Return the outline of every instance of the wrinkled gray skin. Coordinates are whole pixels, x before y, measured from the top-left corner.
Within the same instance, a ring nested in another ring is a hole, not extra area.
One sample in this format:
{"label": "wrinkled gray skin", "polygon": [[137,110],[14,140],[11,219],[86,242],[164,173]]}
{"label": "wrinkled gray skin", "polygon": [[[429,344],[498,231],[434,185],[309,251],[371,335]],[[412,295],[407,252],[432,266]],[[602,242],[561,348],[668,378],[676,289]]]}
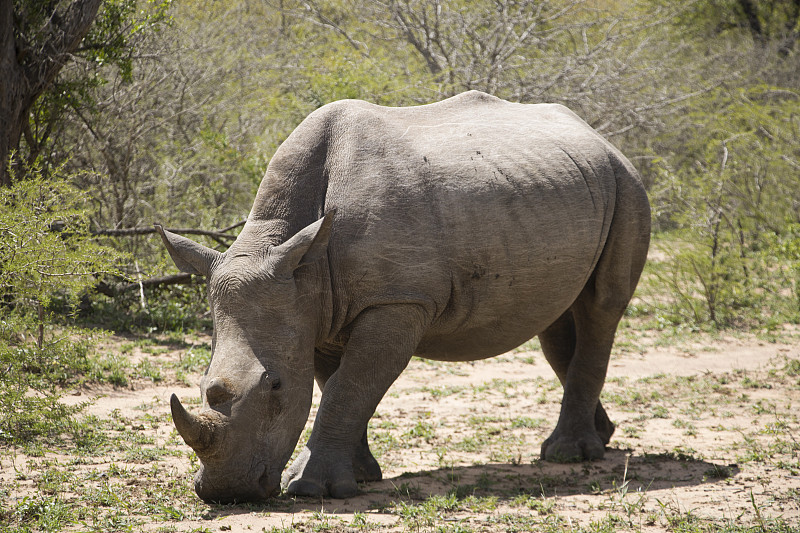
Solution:
{"label": "wrinkled gray skin", "polygon": [[[359,101],[338,101],[313,112],[285,141],[270,163],[247,222],[235,243],[223,254],[158,228],[173,259],[182,271],[207,275],[209,299],[215,323],[212,360],[200,386],[205,404],[199,415],[189,415],[173,395],[171,412],[179,432],[203,463],[195,482],[197,494],[206,502],[259,501],[278,493],[281,482],[290,494],[343,498],[356,494],[358,481],[381,480],[381,470],[369,450],[365,428],[378,403],[414,355],[444,361],[470,361],[499,355],[538,335],[545,355],[564,387],[560,418],[540,451],[546,460],[599,459],[614,429],[599,401],[616,327],[635,288],[647,255],[650,225],[649,201],[634,168],[617,150],[562,105],[517,105],[474,91],[431,105],[409,108],[386,108]],[[323,393],[312,434],[301,454],[280,477],[309,415],[315,378]]]}

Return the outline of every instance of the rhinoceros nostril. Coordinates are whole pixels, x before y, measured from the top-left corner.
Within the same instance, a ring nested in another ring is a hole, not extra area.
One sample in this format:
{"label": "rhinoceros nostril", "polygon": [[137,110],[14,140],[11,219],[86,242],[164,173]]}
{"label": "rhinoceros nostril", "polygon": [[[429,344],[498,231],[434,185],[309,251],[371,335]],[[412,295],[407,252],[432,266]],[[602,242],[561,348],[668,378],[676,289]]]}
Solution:
{"label": "rhinoceros nostril", "polygon": [[226,384],[225,380],[218,378],[213,378],[208,384],[205,392],[207,401],[210,407],[222,404],[230,400],[234,395],[233,391]]}

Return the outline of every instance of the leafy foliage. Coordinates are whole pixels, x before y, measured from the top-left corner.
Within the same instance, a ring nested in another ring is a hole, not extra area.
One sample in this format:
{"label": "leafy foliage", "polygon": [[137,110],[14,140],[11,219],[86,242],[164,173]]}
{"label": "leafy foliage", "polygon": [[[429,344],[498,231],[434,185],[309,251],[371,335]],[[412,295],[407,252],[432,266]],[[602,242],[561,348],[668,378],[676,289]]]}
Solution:
{"label": "leafy foliage", "polygon": [[[62,129],[71,111],[84,115],[95,113],[98,105],[96,91],[109,83],[110,74],[115,73],[125,80],[130,81],[143,37],[169,23],[168,11],[171,0],[107,0],[102,2],[96,18],[77,48],[70,56],[70,60],[36,98],[29,110],[23,143],[19,148],[20,154],[29,165],[40,158],[62,134]],[[48,2],[37,0],[13,0],[18,42],[22,44],[19,57],[39,57],[47,54],[48,41],[57,30],[49,21],[70,16],[62,2]],[[51,156],[44,159],[45,163],[60,163]]]}
{"label": "leafy foliage", "polygon": [[99,275],[115,272],[120,255],[115,251],[94,241],[90,234],[85,192],[75,189],[66,178],[45,180],[37,169],[30,169],[30,180],[16,180],[13,186],[0,189],[0,316],[0,441],[24,441],[39,435],[52,436],[70,426],[72,415],[80,409],[61,404],[57,400],[63,392],[60,387],[69,382],[74,374],[86,370],[93,334],[64,326],[62,316],[76,308],[80,297],[93,287]]}
{"label": "leafy foliage", "polygon": [[[117,0],[106,2],[79,55],[59,76],[53,89],[33,107],[30,147],[46,146],[48,166],[68,165],[80,187],[92,192],[91,221],[98,228],[141,228],[154,222],[211,229],[228,227],[244,218],[271,155],[299,122],[313,110],[335,99],[360,98],[391,106],[427,103],[472,88],[521,102],[556,101],[567,105],[622,149],[640,169],[654,206],[655,226],[672,246],[655,282],[669,304],[661,307],[672,322],[719,327],[797,321],[796,271],[790,251],[798,214],[798,70],[796,1],[755,2],[740,0],[597,2],[550,0],[541,2],[436,0],[344,1],[336,0],[283,0],[279,2],[191,0],[187,2]],[[190,323],[191,306],[182,293],[177,309],[168,309],[169,293],[144,293],[153,313],[141,314],[134,298],[118,300],[117,324],[179,327]],[[124,269],[130,277],[161,274],[171,266],[158,240],[140,236],[114,240],[114,246],[138,259]]]}
{"label": "leafy foliage", "polygon": [[675,228],[676,246],[669,251],[671,267],[662,279],[674,297],[673,311],[678,319],[699,323],[709,321],[718,327],[741,324],[743,320],[759,323],[763,321],[797,320],[799,305],[796,289],[795,227],[800,220],[800,154],[797,150],[799,126],[796,110],[800,107],[800,93],[765,85],[752,88],[711,92],[707,99],[698,101],[693,116],[694,127],[671,144],[684,148],[663,161],[653,202],[665,207],[659,214],[663,224]]}
{"label": "leafy foliage", "polygon": [[739,39],[746,33],[759,45],[767,45],[771,43],[777,45],[780,55],[786,57],[792,52],[800,35],[800,4],[794,0],[706,0],[706,1],[690,3],[679,21],[685,27],[698,27],[707,35],[716,36],[733,35]]}
{"label": "leafy foliage", "polygon": [[115,251],[97,243],[90,235],[89,214],[86,208],[87,194],[75,188],[66,180],[46,180],[34,170],[34,178],[17,182],[11,187],[0,189],[0,237],[2,244],[0,255],[0,286],[5,296],[5,304],[12,307],[19,316],[25,317],[38,308],[51,309],[57,296],[65,297],[69,305],[74,305],[82,292],[93,285],[98,274],[116,272],[114,265],[119,256]]}

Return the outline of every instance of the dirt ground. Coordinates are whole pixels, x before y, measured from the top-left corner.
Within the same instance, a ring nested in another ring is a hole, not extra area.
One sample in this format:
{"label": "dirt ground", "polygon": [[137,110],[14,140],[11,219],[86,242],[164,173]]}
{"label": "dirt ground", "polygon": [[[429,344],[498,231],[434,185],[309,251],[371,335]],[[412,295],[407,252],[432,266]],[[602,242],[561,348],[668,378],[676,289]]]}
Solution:
{"label": "dirt ground", "polygon": [[[191,491],[191,472],[197,461],[175,433],[169,417],[169,395],[175,391],[192,409],[197,409],[199,371],[178,380],[167,370],[157,383],[137,378],[126,387],[92,387],[66,399],[71,403],[94,399],[87,412],[102,420],[118,420],[119,439],[133,429],[150,437],[144,446],[169,451],[146,459],[116,450],[75,461],[69,452],[44,454],[44,459],[18,454],[0,457],[0,480],[20,498],[42,486],[37,470],[48,460],[84,480],[63,496],[75,506],[94,500],[81,496],[81,488],[119,481],[120,491],[132,500],[154,498],[136,479],[170,480],[176,487],[170,505],[173,515],[155,517],[133,505],[127,507],[133,531],[405,531],[679,531],[682,524],[730,524],[769,530],[772,523],[796,532],[800,522],[800,346],[791,342],[766,342],[753,337],[702,339],[696,342],[663,343],[657,334],[630,330],[617,342],[602,400],[617,429],[602,461],[562,465],[539,461],[539,446],[553,428],[558,415],[561,390],[534,341],[521,350],[481,362],[444,364],[415,359],[382,401],[369,429],[372,448],[384,471],[384,481],[362,485],[360,494],[352,499],[315,501],[281,496],[264,505],[210,506],[200,503]],[[208,343],[208,338],[194,337],[177,349],[128,349],[132,361],[168,369],[195,345]],[[72,531],[103,529],[87,518],[84,526],[71,526]],[[112,350],[125,339],[116,339],[106,348]],[[317,390],[311,421],[320,396]]]}

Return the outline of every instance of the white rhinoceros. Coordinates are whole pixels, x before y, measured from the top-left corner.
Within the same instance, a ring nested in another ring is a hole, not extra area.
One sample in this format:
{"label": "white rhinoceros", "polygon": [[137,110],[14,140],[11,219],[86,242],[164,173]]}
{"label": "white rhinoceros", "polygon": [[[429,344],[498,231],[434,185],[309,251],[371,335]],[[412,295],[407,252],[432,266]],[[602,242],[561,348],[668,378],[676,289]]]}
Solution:
{"label": "white rhinoceros", "polygon": [[314,378],[323,392],[309,443],[282,476],[282,484],[291,494],[344,498],[357,493],[357,482],[381,479],[381,471],[367,444],[367,424],[381,398],[414,356],[447,361],[475,360],[499,355],[538,335],[546,358],[564,387],[560,418],[540,453],[547,460],[599,459],[614,429],[599,401],[617,325],[632,295],[646,259],[650,229],[649,205],[643,185],[629,160],[563,105],[511,103],[474,90],[434,104],[395,109],[352,100],[327,104],[304,119],[271,159],[248,220],[234,244],[223,254],[158,228],[174,261],[182,271],[205,275],[215,327],[212,360],[200,386],[205,404],[197,416],[187,412],[173,394],[171,409],[177,429],[202,462],[194,484],[198,496],[209,502],[263,500],[280,490],[281,474],[294,449],[310,412]]}

